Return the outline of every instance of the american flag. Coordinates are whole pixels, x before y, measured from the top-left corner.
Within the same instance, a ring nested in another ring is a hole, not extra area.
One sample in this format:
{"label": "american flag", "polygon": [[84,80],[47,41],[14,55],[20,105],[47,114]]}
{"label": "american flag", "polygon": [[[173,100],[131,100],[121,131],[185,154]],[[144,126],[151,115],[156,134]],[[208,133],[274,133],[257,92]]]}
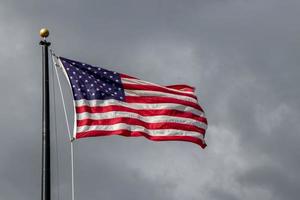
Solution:
{"label": "american flag", "polygon": [[61,57],[59,57],[59,63],[63,68],[72,89],[74,99],[75,113],[75,124],[74,139],[88,137],[114,135],[131,136],[129,137],[143,136],[154,141],[187,141],[199,144],[203,149],[206,145],[204,138],[207,127],[207,121],[204,111],[198,103],[193,87],[182,85],[163,86],[152,83],[130,76],[87,64]]}

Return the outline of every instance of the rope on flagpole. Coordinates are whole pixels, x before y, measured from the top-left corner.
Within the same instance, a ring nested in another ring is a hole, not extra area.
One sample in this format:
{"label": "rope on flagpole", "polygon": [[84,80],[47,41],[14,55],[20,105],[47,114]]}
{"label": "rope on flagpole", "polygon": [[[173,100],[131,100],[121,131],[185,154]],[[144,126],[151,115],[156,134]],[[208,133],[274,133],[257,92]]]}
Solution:
{"label": "rope on flagpole", "polygon": [[70,141],[70,145],[71,161],[71,200],[75,200],[75,192],[74,175],[74,148],[73,144],[74,140],[73,139],[70,131],[70,127],[68,122],[68,118],[65,105],[64,96],[62,90],[60,79],[58,73],[58,71],[56,67],[60,67],[59,66],[55,60],[55,58],[58,59],[56,55],[54,54],[53,50],[50,50],[52,57],[53,62],[56,74],[57,80],[58,80],[58,84],[60,91],[63,107],[67,129]]}
{"label": "rope on flagpole", "polygon": [[74,178],[74,149],[73,144],[74,140],[71,140],[70,149],[71,147],[70,151],[71,149],[71,191],[72,195],[71,193],[72,198],[70,199],[75,200],[75,193]]}
{"label": "rope on flagpole", "polygon": [[56,160],[57,176],[57,197],[58,195],[57,199],[60,200],[60,188],[59,190],[60,183],[60,179],[59,162],[59,155],[58,138],[57,121],[57,113],[56,96],[55,84],[54,77],[54,71],[55,65],[54,67],[54,62],[52,61],[52,80],[52,90],[53,96],[54,114],[54,121],[55,139]]}
{"label": "rope on flagpole", "polygon": [[55,68],[56,75],[58,82],[58,84],[60,91],[63,107],[65,118],[66,123],[67,127],[67,129],[70,141],[72,141],[72,136],[70,131],[70,127],[69,125],[67,113],[65,104],[64,97],[62,89],[60,80],[57,69],[56,67],[60,66],[56,63],[55,58],[56,57],[54,53],[53,54],[53,50],[50,50],[52,57],[53,62],[55,66],[54,68]]}

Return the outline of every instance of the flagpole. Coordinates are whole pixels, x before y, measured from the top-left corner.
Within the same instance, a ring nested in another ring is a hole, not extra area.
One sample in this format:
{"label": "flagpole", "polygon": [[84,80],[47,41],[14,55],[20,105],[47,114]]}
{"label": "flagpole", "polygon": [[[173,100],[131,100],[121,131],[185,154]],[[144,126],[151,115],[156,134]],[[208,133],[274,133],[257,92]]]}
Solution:
{"label": "flagpole", "polygon": [[51,188],[50,153],[50,114],[49,109],[50,111],[49,98],[49,74],[48,51],[48,47],[52,44],[45,39],[49,36],[49,30],[44,28],[40,30],[40,35],[42,39],[39,44],[42,46],[42,165],[41,196],[41,200],[51,200]]}

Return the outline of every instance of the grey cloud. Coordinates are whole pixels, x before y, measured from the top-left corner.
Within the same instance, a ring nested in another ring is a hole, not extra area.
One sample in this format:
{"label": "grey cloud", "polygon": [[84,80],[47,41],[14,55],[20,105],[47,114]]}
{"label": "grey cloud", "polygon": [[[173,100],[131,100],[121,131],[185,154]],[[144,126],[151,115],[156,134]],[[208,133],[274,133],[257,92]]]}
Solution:
{"label": "grey cloud", "polygon": [[210,197],[210,199],[215,200],[220,200],[218,199],[227,200],[237,200],[238,198],[233,194],[227,191],[224,191],[219,188],[214,188],[216,189],[211,189],[213,190],[209,191]]}
{"label": "grey cloud", "polygon": [[278,168],[275,164],[274,166],[260,166],[248,171],[244,174],[239,177],[239,181],[247,187],[255,187],[267,190],[270,190],[272,195],[272,199],[298,199],[299,195],[299,175],[297,174],[287,172],[282,174],[282,169]]}
{"label": "grey cloud", "polygon": [[111,163],[109,161],[101,158],[102,162],[89,160],[88,164],[83,162],[86,160],[78,160],[77,171],[78,173],[77,180],[81,180],[77,182],[77,194],[79,199],[84,199],[88,198],[87,193],[90,199],[98,198],[111,199],[117,199],[121,198],[128,199],[174,199],[174,191],[176,188],[176,183],[170,181],[168,182],[152,180],[146,178],[136,169],[131,169],[120,163],[116,165],[117,162]]}

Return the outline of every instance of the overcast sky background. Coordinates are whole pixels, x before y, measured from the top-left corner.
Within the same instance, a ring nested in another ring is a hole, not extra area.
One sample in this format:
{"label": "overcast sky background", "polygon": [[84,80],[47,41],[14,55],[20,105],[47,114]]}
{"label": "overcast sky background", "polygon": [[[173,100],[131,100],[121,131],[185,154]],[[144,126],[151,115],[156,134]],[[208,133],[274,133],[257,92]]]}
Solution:
{"label": "overcast sky background", "polygon": [[[82,139],[75,143],[75,171],[76,199],[127,200],[197,200],[202,199],[217,200],[258,199],[269,200],[298,200],[300,195],[300,88],[300,0],[294,0],[150,0],[84,0],[45,1],[31,0],[24,1],[10,0],[0,0],[0,49],[1,71],[0,75],[1,105],[0,125],[1,129],[0,150],[0,199],[40,199],[41,151],[41,48],[39,44],[39,29],[45,26],[49,28],[52,47],[58,55],[104,67],[160,84],[189,84],[196,87],[200,102],[207,114],[209,125],[207,136],[208,147],[204,150],[195,144],[182,142],[152,142],[142,138],[126,138],[118,136]],[[53,199],[70,199],[70,162],[69,146],[59,93],[55,82],[57,111],[57,139],[52,135],[52,167]],[[70,120],[72,116],[71,97],[63,79]]]}

